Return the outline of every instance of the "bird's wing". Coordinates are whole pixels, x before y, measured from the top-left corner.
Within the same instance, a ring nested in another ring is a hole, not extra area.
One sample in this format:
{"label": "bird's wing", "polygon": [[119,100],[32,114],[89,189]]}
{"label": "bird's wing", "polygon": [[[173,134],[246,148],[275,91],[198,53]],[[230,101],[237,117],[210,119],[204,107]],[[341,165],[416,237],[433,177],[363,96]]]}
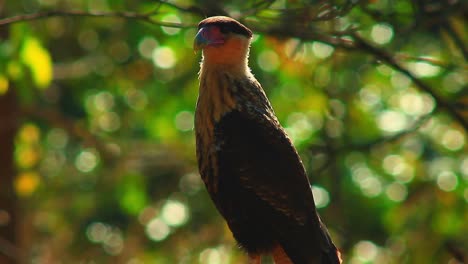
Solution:
{"label": "bird's wing", "polygon": [[225,114],[215,127],[215,136],[218,143],[218,156],[220,163],[220,171],[229,171],[238,176],[243,187],[250,190],[276,210],[287,216],[303,226],[308,217],[308,213],[315,210],[314,202],[311,194],[311,190],[301,161],[291,142],[280,127],[265,119],[260,119],[236,110]]}
{"label": "bird's wing", "polygon": [[318,254],[334,254],[336,249],[329,238],[328,232],[321,222],[316,212],[312,194],[303,165],[294,147],[286,134],[275,119],[270,119],[248,114],[240,111],[234,110],[224,115],[215,127],[215,135],[217,144],[218,158],[220,172],[229,172],[230,177],[238,177],[241,185],[255,194],[258,198],[262,200],[276,212],[267,219],[273,226],[278,235],[288,241],[286,244],[294,243],[291,250],[296,251],[309,252],[314,251]]}

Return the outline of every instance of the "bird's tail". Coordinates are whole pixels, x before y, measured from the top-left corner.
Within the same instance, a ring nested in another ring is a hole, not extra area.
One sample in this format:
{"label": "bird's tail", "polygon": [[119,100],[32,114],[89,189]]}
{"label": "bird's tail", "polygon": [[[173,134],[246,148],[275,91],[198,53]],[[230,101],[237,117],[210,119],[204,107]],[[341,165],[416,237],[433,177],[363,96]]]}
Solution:
{"label": "bird's tail", "polygon": [[274,260],[275,264],[294,264],[291,260],[287,255],[283,249],[280,245],[277,245],[272,251],[272,256]]}
{"label": "bird's tail", "polygon": [[[314,260],[307,261],[307,264],[341,264],[342,262],[341,253],[336,248],[332,248],[335,249],[327,252],[323,252],[320,263],[315,263],[317,262],[314,258]],[[300,264],[298,263],[294,263],[288,256],[284,250],[282,246],[278,245],[272,250],[271,254],[274,260],[274,264]]]}

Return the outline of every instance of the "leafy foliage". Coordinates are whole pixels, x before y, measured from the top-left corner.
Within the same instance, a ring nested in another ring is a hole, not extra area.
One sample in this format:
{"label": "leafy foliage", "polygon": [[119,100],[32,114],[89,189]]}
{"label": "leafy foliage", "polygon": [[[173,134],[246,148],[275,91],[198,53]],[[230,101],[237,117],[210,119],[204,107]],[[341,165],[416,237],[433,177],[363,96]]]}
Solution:
{"label": "leafy foliage", "polygon": [[14,180],[14,195],[19,197],[21,236],[14,252],[0,252],[13,258],[42,262],[151,263],[244,263],[244,256],[236,247],[229,231],[213,206],[199,177],[195,160],[193,122],[198,86],[199,54],[194,54],[192,44],[197,22],[207,15],[226,14],[240,19],[256,32],[251,50],[250,66],[269,96],[278,116],[299,150],[312,182],[317,205],[347,263],[455,263],[462,260],[468,250],[468,231],[467,76],[467,4],[462,1],[248,1],[136,1],[33,0],[0,2],[0,29],[9,31],[0,44],[0,97],[13,92],[19,103],[14,157],[17,170]]}

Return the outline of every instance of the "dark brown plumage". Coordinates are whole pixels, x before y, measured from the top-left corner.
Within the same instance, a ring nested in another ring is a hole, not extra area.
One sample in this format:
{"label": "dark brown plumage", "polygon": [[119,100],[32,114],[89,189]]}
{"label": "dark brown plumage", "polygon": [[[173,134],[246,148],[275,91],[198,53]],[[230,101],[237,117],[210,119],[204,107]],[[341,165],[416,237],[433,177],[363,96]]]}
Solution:
{"label": "dark brown plumage", "polygon": [[233,19],[225,17],[210,17],[199,23],[199,31],[195,39],[194,48],[203,50],[203,60],[201,65],[199,98],[197,104],[195,125],[197,145],[197,155],[200,173],[209,193],[217,208],[226,220],[235,238],[241,247],[247,251],[253,263],[259,263],[262,254],[272,254],[276,263],[340,263],[339,254],[316,211],[310,185],[300,158],[290,140],[279,123],[263,90],[248,68],[247,60],[252,32],[246,27]]}

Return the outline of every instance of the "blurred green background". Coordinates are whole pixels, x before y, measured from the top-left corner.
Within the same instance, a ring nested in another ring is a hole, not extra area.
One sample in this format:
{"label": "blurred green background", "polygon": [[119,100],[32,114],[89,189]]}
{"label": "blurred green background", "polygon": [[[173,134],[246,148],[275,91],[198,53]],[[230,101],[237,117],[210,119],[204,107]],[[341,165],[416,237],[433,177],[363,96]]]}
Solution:
{"label": "blurred green background", "polygon": [[0,0],[0,263],[208,263],[245,263],[245,257],[237,248],[228,229],[212,204],[198,175],[194,146],[193,118],[198,89],[199,54],[194,53],[192,45],[197,23],[206,16],[224,14],[237,18],[255,31],[250,58],[250,67],[270,98],[277,115],[298,148],[309,175],[319,211],[347,263],[461,263],[468,253],[468,145],[467,140],[468,94],[467,83],[468,3],[460,0],[442,1],[376,0],[357,1],[248,1],[176,0],[172,1],[50,0]]}

